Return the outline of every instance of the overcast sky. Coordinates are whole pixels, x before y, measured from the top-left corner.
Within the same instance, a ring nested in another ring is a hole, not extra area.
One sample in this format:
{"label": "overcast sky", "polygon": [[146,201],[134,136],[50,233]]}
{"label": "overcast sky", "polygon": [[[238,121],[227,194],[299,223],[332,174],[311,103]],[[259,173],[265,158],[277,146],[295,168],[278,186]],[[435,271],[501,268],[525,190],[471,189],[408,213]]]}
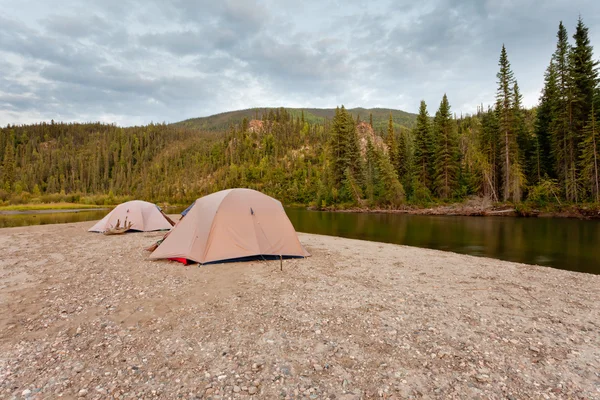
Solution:
{"label": "overcast sky", "polygon": [[45,120],[114,122],[121,125],[169,122],[243,108],[267,106],[302,107],[385,107],[417,112],[420,100],[424,98],[433,114],[445,92],[455,112],[472,112],[478,104],[493,103],[500,50],[503,42],[528,107],[536,104],[543,81],[543,74],[555,46],[558,23],[563,19],[571,38],[579,14],[589,28],[596,59],[600,56],[600,0],[422,0],[418,1],[230,0],[219,1],[189,0],[112,0],[92,1],[0,0],[0,126]]}

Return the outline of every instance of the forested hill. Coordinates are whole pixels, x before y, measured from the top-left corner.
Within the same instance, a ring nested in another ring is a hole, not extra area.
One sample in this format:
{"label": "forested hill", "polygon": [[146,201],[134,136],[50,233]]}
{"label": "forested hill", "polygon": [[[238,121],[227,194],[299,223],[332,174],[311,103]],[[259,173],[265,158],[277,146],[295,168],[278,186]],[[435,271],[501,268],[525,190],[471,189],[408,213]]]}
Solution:
{"label": "forested hill", "polygon": [[310,204],[320,207],[337,206],[399,207],[407,203],[425,204],[460,201],[470,196],[482,196],[498,202],[527,203],[537,206],[600,203],[600,89],[596,62],[586,27],[580,19],[571,42],[563,24],[559,25],[556,51],[550,56],[539,104],[535,109],[524,109],[518,84],[510,65],[507,49],[503,46],[500,53],[495,104],[472,115],[456,117],[451,110],[451,95],[443,94],[431,115],[424,101],[420,104],[418,117],[394,109],[347,110],[342,106],[334,110],[269,108],[238,111],[169,125],[153,125],[124,128],[101,124],[40,124],[0,128],[0,202],[13,203],[54,199],[90,202],[115,200],[115,196],[143,199],[149,201],[188,204],[200,196],[230,187],[248,187],[262,191],[279,199],[285,204]]}
{"label": "forested hill", "polygon": [[[210,131],[223,131],[228,129],[233,125],[241,125],[244,119],[250,120],[255,119],[269,118],[269,113],[275,113],[279,108],[253,108],[249,109],[226,112],[206,117],[188,119],[174,124],[181,127]],[[400,110],[380,108],[364,109],[366,108],[355,108],[347,110],[349,114],[364,121],[369,122],[372,116],[373,127],[377,131],[386,130],[390,113],[391,113],[396,128],[404,127],[409,128],[413,128],[416,122],[417,115]],[[286,108],[286,111],[293,117],[300,117],[304,114],[304,120],[310,123],[323,123],[327,119],[331,120],[335,115],[336,108],[317,109],[319,108]]]}

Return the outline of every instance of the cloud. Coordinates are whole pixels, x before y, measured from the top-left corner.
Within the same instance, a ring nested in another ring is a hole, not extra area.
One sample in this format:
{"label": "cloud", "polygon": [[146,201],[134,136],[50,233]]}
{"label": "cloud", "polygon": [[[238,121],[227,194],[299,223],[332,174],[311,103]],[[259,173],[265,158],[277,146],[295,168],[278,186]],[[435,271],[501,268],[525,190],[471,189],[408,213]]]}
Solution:
{"label": "cloud", "polygon": [[416,113],[421,98],[426,100],[432,114],[446,92],[455,112],[471,112],[480,104],[494,102],[498,55],[504,43],[528,107],[536,104],[543,81],[543,73],[553,51],[558,23],[561,19],[572,30],[580,13],[589,27],[593,45],[600,39],[600,5],[585,0],[517,1],[467,0],[377,1],[369,3],[353,1],[227,0],[218,3],[208,0],[109,0],[93,3],[65,0],[59,8],[41,0],[33,0],[13,5],[0,18],[0,125],[48,120],[111,120],[125,125],[161,121],[171,122],[240,108],[267,106],[333,107],[337,105],[399,108]]}

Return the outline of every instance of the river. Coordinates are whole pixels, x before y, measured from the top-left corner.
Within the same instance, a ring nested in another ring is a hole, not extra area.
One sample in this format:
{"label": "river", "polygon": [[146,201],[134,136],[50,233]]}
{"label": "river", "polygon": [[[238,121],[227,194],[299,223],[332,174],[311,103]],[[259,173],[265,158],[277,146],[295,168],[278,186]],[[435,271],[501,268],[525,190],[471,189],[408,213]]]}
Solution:
{"label": "river", "polygon": [[[398,244],[451,251],[459,253],[525,263],[596,274],[600,274],[600,221],[554,218],[477,217],[360,213],[339,213],[310,211],[299,208],[289,208],[285,210],[297,231]],[[78,212],[61,212],[36,214],[24,213],[13,215],[0,214],[0,228],[5,227],[87,221],[101,219],[107,211],[90,211],[82,210]],[[167,213],[177,213],[179,209],[170,209]]]}

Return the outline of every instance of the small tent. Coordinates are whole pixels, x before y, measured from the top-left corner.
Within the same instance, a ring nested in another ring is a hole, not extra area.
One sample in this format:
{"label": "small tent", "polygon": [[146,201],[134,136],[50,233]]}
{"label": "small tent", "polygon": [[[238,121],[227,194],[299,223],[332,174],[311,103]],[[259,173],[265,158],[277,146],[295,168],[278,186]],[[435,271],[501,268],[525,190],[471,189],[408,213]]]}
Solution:
{"label": "small tent", "polygon": [[132,225],[127,230],[145,231],[169,230],[173,226],[157,205],[148,202],[137,200],[121,203],[91,228],[87,231],[94,232],[106,232],[116,228],[118,223],[120,227]]}
{"label": "small tent", "polygon": [[197,199],[187,213],[176,225],[164,240],[151,255],[149,259],[162,259],[191,260],[202,264],[206,263],[263,256],[305,257],[310,255],[302,246],[281,202],[257,191],[249,189],[228,189]]}

